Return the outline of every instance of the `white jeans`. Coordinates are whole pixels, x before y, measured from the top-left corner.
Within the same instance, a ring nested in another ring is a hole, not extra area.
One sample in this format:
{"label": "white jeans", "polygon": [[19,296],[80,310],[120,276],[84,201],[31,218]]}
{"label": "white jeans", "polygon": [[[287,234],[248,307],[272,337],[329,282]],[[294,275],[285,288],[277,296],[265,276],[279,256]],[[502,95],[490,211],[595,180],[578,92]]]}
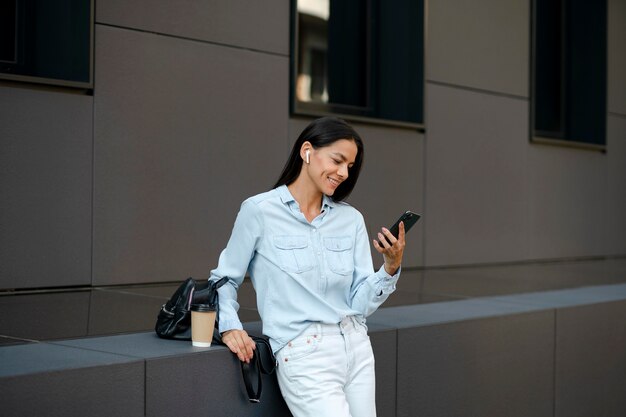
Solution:
{"label": "white jeans", "polygon": [[366,327],[354,317],[347,317],[337,325],[313,324],[299,336],[290,342],[276,354],[278,363],[277,376],[282,395],[294,417],[376,417],[375,398],[375,381],[374,358]]}

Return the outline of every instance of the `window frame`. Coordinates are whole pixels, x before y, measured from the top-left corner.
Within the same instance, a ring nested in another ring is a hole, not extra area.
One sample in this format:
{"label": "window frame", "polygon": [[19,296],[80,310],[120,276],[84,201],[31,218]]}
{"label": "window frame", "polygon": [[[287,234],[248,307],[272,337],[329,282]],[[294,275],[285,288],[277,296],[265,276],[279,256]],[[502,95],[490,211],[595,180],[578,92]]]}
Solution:
{"label": "window frame", "polygon": [[427,0],[423,0],[423,16],[422,31],[423,41],[421,58],[422,76],[420,81],[422,94],[420,98],[422,103],[421,122],[415,122],[379,117],[371,114],[376,103],[376,89],[378,85],[376,70],[373,60],[373,31],[372,16],[373,0],[366,0],[368,20],[367,25],[367,75],[366,75],[368,90],[366,95],[368,103],[364,107],[335,103],[302,102],[297,99],[295,94],[298,71],[298,63],[300,58],[298,48],[299,40],[298,36],[299,32],[298,12],[297,7],[298,0],[290,0],[290,64],[289,68],[290,80],[289,96],[290,114],[294,116],[320,117],[327,116],[337,116],[347,120],[377,125],[401,127],[415,129],[421,132],[425,132],[425,112],[426,78],[425,73],[426,41],[426,16]]}
{"label": "window frame", "polygon": [[[58,78],[53,78],[44,76],[30,75],[14,74],[0,71],[0,82],[6,81],[11,82],[19,82],[60,87],[66,87],[87,90],[93,90],[94,86],[94,48],[95,14],[95,0],[89,0],[90,15],[89,18],[89,54],[88,81],[75,81]],[[19,0],[16,0],[16,2],[19,8]],[[16,56],[18,53],[16,45]],[[17,26],[15,31],[18,31]]]}
{"label": "window frame", "polygon": [[[566,25],[563,6],[561,7],[560,60],[560,92],[559,101],[561,108],[560,121],[565,139],[556,138],[552,131],[547,131],[536,128],[536,121],[535,117],[537,102],[535,91],[537,87],[537,57],[538,29],[537,2],[542,0],[531,0],[530,9],[530,54],[529,67],[530,71],[529,94],[529,139],[530,143],[582,149],[606,153],[607,149],[606,115],[608,106],[608,30],[606,36],[604,45],[605,51],[605,69],[604,92],[605,120],[603,144],[593,143],[573,137],[571,132],[567,131],[566,89],[568,84],[565,51],[568,45],[568,33],[564,26]],[[608,6],[607,8],[607,19],[608,17]]]}

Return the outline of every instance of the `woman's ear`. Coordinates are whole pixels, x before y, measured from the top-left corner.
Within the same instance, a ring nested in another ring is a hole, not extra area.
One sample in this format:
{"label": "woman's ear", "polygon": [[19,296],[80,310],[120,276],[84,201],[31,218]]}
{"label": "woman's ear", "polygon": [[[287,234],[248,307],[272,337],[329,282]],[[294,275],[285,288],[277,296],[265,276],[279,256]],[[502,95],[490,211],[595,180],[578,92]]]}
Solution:
{"label": "woman's ear", "polygon": [[311,143],[307,141],[305,142],[304,142],[301,148],[300,154],[304,161],[308,164],[310,163],[310,155],[312,147]]}

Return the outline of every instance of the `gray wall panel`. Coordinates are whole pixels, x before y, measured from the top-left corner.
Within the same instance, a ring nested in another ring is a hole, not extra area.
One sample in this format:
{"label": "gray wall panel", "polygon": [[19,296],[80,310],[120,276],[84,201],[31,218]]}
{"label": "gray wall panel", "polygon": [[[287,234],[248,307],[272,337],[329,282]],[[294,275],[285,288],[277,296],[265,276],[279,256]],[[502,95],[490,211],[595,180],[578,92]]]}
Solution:
{"label": "gray wall panel", "polygon": [[42,287],[90,284],[91,233],[92,139],[92,97],[64,91],[0,86],[0,231],[0,288]]}
{"label": "gray wall panel", "polygon": [[555,417],[574,417],[591,416],[620,417],[626,415],[626,357],[624,353],[626,346],[626,301],[617,302],[563,309],[558,310],[556,320],[556,386]]}
{"label": "gray wall panel", "polygon": [[[370,240],[374,238],[383,226],[390,227],[404,211],[409,210],[424,215],[424,163],[425,157],[424,146],[424,135],[413,130],[356,124],[355,127],[365,142],[365,163],[359,178],[359,182],[349,200],[352,204],[361,209],[366,220]],[[406,237],[407,242],[404,255],[403,265],[407,267],[423,266],[424,227],[426,218],[421,218]],[[375,268],[382,264],[382,256],[373,249],[374,262]]]}
{"label": "gray wall panel", "polygon": [[427,14],[428,24],[426,55],[426,78],[430,80],[527,97],[529,81],[529,54],[530,0],[479,0],[468,2],[429,1]]}
{"label": "gray wall panel", "polygon": [[626,116],[626,54],[622,51],[626,50],[626,2],[622,0],[608,0],[608,85],[607,90],[608,98],[608,111],[621,114]]}
{"label": "gray wall panel", "polygon": [[[424,160],[424,135],[413,130],[351,123],[364,141],[365,159],[357,185],[347,201],[358,209],[364,216],[371,241],[383,226],[390,227],[404,211],[411,210],[421,214],[424,210],[423,196],[424,192],[423,180]],[[424,219],[421,219],[407,235],[407,245],[405,250],[403,264],[408,267],[421,266],[423,262]],[[289,128],[289,135],[291,139],[288,146],[289,150],[301,132],[312,119],[291,118]],[[382,258],[371,245],[375,268],[382,266]]]}
{"label": "gray wall panel", "polygon": [[436,85],[427,84],[428,128],[426,149],[425,260],[426,266],[510,261],[526,259],[528,255],[528,194],[526,173],[528,140],[528,105],[526,101]]}
{"label": "gray wall panel", "polygon": [[551,417],[553,412],[553,394],[554,312],[547,311],[533,313],[398,330],[398,399],[398,417],[423,416],[518,416]]}
{"label": "gray wall panel", "polygon": [[608,202],[607,175],[607,156],[602,153],[576,149],[534,145],[529,148],[527,168],[530,192],[529,199],[530,210],[529,239],[530,258],[559,258],[607,254],[608,237],[615,233],[624,233],[609,230],[607,222]]}
{"label": "gray wall panel", "polygon": [[29,294],[16,297],[0,297],[0,334],[8,336],[33,340],[62,339],[60,338],[82,337],[87,334],[88,321],[90,304],[90,292],[70,292],[68,293]]}
{"label": "gray wall panel", "polygon": [[288,0],[268,0],[260,2],[250,2],[223,0],[189,0],[182,2],[174,2],[166,0],[108,0],[96,2],[97,8],[96,18],[98,23],[102,23],[212,42],[246,48],[261,50],[285,55],[289,53],[289,36],[290,6]]}
{"label": "gray wall panel", "polygon": [[608,201],[607,232],[606,236],[607,252],[610,254],[626,254],[626,216],[624,215],[626,212],[626,187],[626,117],[622,117],[609,115],[607,119],[607,146],[608,150],[605,156],[608,166]]}
{"label": "gray wall panel", "polygon": [[90,336],[96,335],[122,333],[136,331],[143,331],[153,326],[161,307],[170,298],[153,297],[103,290],[94,290],[91,294],[91,299],[88,318],[89,323],[88,332]]}
{"label": "gray wall panel", "polygon": [[102,26],[97,26],[96,70],[99,75],[96,97],[95,130],[94,283],[103,284],[176,280],[192,275],[197,278],[206,277],[226,243],[241,201],[247,197],[270,188],[284,162],[284,139],[287,134],[288,92],[288,58]]}

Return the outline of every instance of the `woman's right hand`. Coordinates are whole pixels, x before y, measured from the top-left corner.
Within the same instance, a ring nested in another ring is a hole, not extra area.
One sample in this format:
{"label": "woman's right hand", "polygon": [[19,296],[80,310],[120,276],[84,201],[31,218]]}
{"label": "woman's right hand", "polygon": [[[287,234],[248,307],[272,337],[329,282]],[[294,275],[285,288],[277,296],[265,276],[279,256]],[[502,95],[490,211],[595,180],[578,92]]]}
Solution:
{"label": "woman's right hand", "polygon": [[253,356],[253,352],[256,348],[256,344],[249,336],[245,330],[232,329],[222,333],[222,341],[231,351],[237,355],[240,361],[249,363]]}

